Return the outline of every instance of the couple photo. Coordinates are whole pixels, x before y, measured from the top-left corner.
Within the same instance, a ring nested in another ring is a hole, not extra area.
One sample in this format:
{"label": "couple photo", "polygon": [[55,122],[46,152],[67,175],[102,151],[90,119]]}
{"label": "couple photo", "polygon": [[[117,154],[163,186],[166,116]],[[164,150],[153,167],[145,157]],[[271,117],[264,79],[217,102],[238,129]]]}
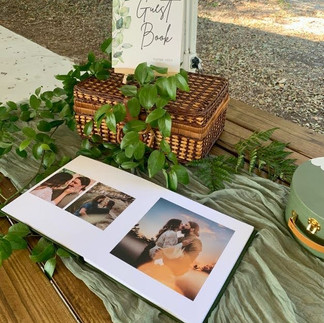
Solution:
{"label": "couple photo", "polygon": [[161,198],[119,243],[110,253],[147,275],[184,296],[192,300],[196,297],[209,275],[234,232],[230,229],[220,225],[216,222],[212,221],[171,202]]}
{"label": "couple photo", "polygon": [[75,199],[89,187],[89,185],[93,183],[93,181],[87,177],[81,175],[65,169],[62,172],[55,174],[47,180],[31,191],[31,195],[32,194],[41,198],[61,208],[63,208]]}
{"label": "couple photo", "polygon": [[105,230],[134,200],[134,198],[109,186],[103,184],[98,182],[74,202],[65,209],[67,211],[81,219],[86,221],[100,229]]}
{"label": "couple photo", "polygon": [[103,230],[111,224],[134,200],[134,198],[109,186],[103,184],[80,174],[74,172],[64,168],[61,172],[55,174],[35,188],[30,193],[63,209],[75,216]]}

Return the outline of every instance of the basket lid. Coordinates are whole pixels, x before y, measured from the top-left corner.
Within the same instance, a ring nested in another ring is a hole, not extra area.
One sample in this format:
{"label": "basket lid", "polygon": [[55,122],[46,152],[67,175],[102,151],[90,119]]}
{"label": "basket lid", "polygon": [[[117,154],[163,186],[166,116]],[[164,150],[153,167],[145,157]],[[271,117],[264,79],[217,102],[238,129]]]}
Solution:
{"label": "basket lid", "polygon": [[[182,115],[184,120],[190,116],[197,119],[201,117],[202,121],[198,120],[203,124],[206,123],[220,104],[228,94],[228,81],[221,77],[216,76],[192,73],[188,73],[188,81],[190,89],[190,92],[186,92],[180,91],[178,92],[176,101],[172,101],[165,107],[172,115]],[[83,99],[84,100],[88,99],[89,101],[94,100],[100,102],[106,99],[109,101],[119,101],[123,102],[124,97],[119,89],[123,84],[123,74],[112,72],[107,80],[98,80],[93,77],[91,77],[74,86],[74,91],[75,95],[80,101],[82,93]]]}

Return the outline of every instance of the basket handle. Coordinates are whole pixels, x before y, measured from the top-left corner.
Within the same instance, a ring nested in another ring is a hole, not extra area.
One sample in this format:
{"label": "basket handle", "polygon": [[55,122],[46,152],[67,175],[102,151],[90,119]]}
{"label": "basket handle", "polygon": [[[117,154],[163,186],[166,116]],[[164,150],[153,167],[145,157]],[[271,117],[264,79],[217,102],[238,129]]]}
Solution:
{"label": "basket handle", "polygon": [[307,246],[312,249],[319,252],[324,253],[324,246],[313,241],[307,237],[302,234],[299,230],[296,224],[297,217],[297,213],[294,211],[293,210],[293,215],[289,218],[288,222],[288,226],[293,234],[294,234],[296,238],[302,242]]}

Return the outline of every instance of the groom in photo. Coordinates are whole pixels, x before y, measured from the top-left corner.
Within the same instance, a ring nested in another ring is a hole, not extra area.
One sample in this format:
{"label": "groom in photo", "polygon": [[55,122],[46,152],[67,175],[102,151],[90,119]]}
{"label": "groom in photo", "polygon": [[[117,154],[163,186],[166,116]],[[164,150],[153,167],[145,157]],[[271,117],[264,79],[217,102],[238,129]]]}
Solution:
{"label": "groom in photo", "polygon": [[87,177],[82,176],[78,176],[71,180],[67,187],[65,189],[53,192],[53,196],[52,203],[62,208],[64,207],[78,196],[90,183],[90,179]]}
{"label": "groom in photo", "polygon": [[189,223],[183,224],[181,231],[184,235],[183,239],[182,237],[179,242],[182,242],[184,254],[188,255],[190,258],[192,263],[197,257],[202,250],[202,243],[200,239],[198,238],[199,236],[199,225],[195,222],[191,221],[187,222]]}

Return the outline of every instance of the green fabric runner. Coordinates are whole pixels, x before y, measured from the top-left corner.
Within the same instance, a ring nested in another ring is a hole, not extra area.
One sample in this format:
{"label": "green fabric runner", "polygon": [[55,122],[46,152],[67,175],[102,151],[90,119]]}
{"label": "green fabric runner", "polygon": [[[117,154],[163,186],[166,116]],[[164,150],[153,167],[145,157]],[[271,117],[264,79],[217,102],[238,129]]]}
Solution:
{"label": "green fabric runner", "polygon": [[[245,176],[237,175],[232,183],[227,184],[225,189],[211,193],[192,176],[190,185],[180,188],[179,193],[208,206],[254,226],[258,233],[230,282],[224,294],[210,316],[209,322],[285,322],[289,323],[300,322],[310,322],[319,323],[324,322],[324,262],[312,255],[298,244],[291,235],[284,220],[284,209],[290,189],[257,176]],[[174,322],[169,317],[136,296],[122,286],[110,280],[101,273],[72,258],[62,260],[67,268],[77,277],[84,281],[91,290],[102,299],[114,322]],[[37,171],[37,165],[32,159],[22,160],[10,153],[6,158],[0,159],[0,169],[3,174],[9,177],[18,188],[27,183],[33,173]],[[71,155],[76,151],[80,143],[80,137],[64,129],[55,135],[60,141],[60,145],[64,153]],[[163,186],[163,177],[151,180]]]}

